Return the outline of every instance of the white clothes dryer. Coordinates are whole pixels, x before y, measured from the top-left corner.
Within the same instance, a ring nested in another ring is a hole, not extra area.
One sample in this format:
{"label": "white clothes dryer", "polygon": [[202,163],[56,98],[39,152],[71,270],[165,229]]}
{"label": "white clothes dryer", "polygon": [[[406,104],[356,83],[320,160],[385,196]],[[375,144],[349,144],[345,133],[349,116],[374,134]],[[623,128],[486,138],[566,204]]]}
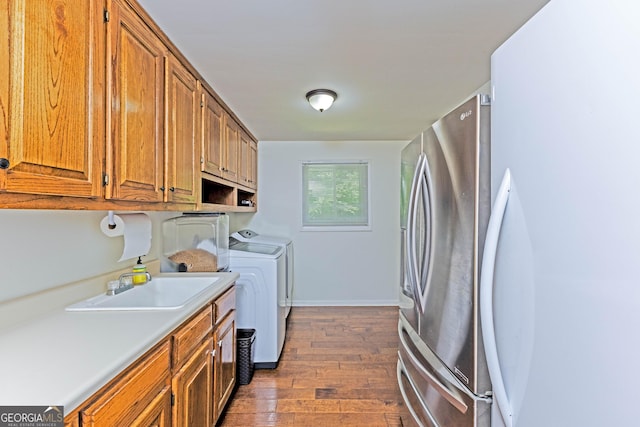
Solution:
{"label": "white clothes dryer", "polygon": [[287,237],[273,236],[260,234],[252,230],[244,229],[231,234],[231,236],[239,241],[275,245],[281,247],[285,250],[286,273],[285,282],[286,283],[284,297],[285,299],[284,304],[286,308],[286,316],[287,318],[291,310],[294,285],[294,258],[293,243],[291,239]]}
{"label": "white clothes dryer", "polygon": [[236,322],[237,328],[251,328],[256,330],[255,345],[253,357],[255,368],[273,368],[277,366],[284,343],[286,331],[286,318],[283,294],[285,287],[286,268],[284,250],[278,246],[247,242],[242,242],[230,237],[229,256],[229,265],[230,271],[239,273],[239,277],[236,281]]}

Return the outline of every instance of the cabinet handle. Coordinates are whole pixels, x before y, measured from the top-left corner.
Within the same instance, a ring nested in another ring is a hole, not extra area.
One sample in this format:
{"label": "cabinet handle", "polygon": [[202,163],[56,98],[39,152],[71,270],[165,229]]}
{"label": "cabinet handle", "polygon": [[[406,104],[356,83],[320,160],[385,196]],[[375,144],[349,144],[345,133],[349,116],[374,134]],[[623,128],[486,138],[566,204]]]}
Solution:
{"label": "cabinet handle", "polygon": [[0,169],[8,169],[10,165],[10,164],[9,160],[5,158],[0,158]]}
{"label": "cabinet handle", "polygon": [[175,191],[175,187],[170,187],[169,190],[173,192]]}
{"label": "cabinet handle", "polygon": [[223,343],[222,340],[220,341],[218,341],[218,347],[221,348],[222,348]]}
{"label": "cabinet handle", "polygon": [[163,185],[162,187],[161,185],[160,190],[164,192],[165,191],[165,187]]}

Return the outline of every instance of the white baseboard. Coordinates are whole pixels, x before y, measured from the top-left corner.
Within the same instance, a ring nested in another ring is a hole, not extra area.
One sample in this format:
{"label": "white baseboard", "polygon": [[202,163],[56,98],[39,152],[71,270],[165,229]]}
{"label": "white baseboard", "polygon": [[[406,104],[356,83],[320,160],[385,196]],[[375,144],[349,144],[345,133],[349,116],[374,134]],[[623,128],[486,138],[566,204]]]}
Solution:
{"label": "white baseboard", "polygon": [[399,300],[395,299],[393,300],[296,300],[292,302],[292,305],[301,307],[306,306],[399,306]]}

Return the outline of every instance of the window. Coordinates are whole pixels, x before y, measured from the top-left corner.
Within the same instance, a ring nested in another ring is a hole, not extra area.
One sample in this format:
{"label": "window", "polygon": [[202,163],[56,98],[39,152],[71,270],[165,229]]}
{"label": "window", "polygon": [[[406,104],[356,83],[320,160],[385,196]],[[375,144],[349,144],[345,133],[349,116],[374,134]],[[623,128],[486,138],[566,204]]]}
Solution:
{"label": "window", "polygon": [[308,230],[370,230],[369,210],[368,161],[358,161],[346,162],[303,162],[303,211],[302,226]]}

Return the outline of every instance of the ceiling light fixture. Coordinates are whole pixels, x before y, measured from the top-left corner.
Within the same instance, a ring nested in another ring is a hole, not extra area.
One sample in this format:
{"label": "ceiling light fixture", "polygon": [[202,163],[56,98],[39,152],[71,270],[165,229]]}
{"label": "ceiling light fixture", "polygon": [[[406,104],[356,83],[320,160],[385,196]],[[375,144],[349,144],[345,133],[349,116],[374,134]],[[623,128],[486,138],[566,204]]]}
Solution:
{"label": "ceiling light fixture", "polygon": [[326,89],[318,89],[310,91],[306,94],[306,99],[313,108],[321,112],[322,112],[331,107],[337,96],[336,92]]}

